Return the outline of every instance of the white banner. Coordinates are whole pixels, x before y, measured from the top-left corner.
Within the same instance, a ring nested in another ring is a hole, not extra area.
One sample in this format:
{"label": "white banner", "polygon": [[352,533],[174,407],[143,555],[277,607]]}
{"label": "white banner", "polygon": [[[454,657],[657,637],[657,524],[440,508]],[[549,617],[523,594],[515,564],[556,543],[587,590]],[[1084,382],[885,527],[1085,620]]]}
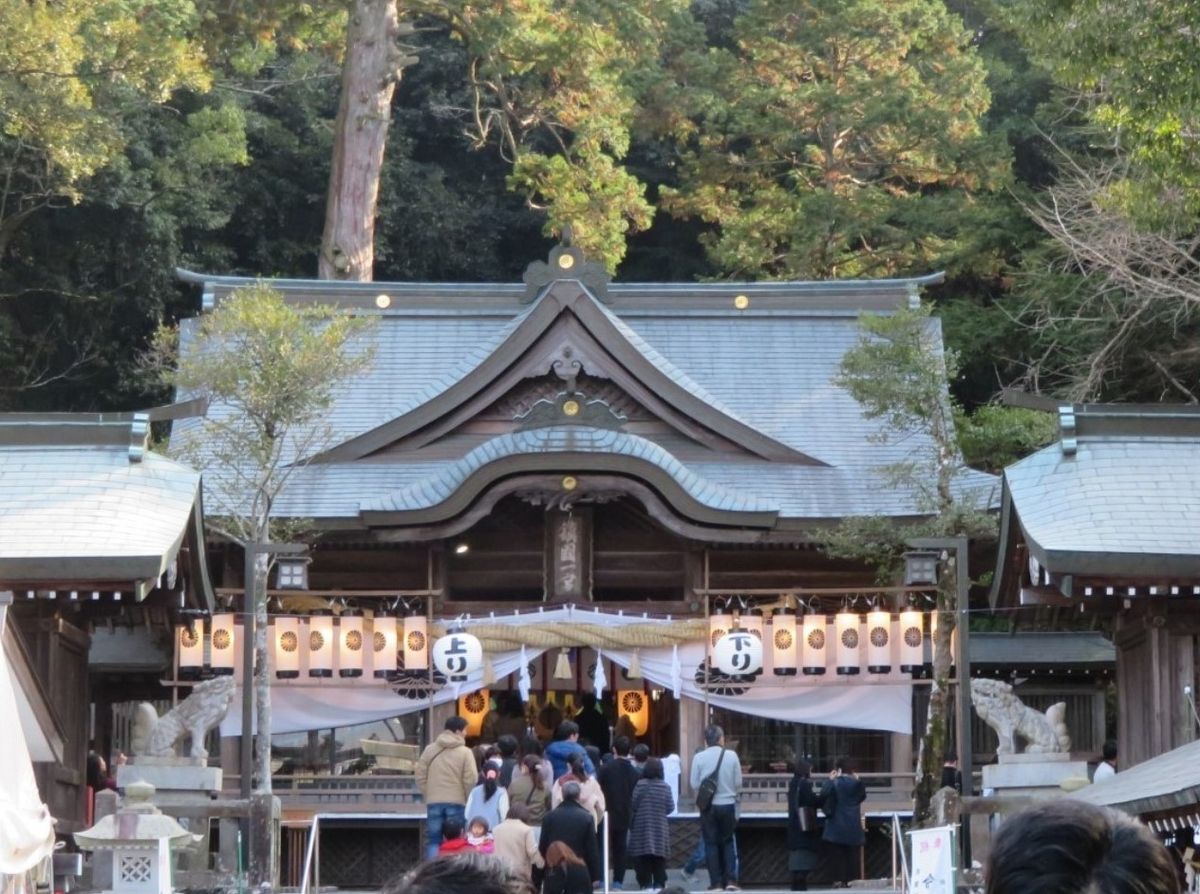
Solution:
{"label": "white banner", "polygon": [[[708,701],[711,706],[779,720],[841,727],[911,733],[912,679],[898,671],[896,661],[890,674],[840,677],[831,670],[824,676],[773,676],[769,648],[763,673],[750,683],[709,681]],[[272,685],[272,731],[279,733],[355,725],[402,715],[455,700],[455,686],[442,686],[429,697],[405,697],[405,684],[390,684],[365,678],[349,681],[336,678],[276,682]],[[705,643],[701,641],[674,646],[639,649],[642,676],[653,685],[699,701],[705,701],[704,673]],[[574,622],[617,627],[635,624],[669,624],[673,621],[565,607],[535,612],[465,620],[467,630],[474,624],[522,624],[531,621],[568,624]],[[523,658],[531,664],[547,650],[528,647],[491,655],[497,682],[520,669]],[[223,736],[240,735],[240,695],[220,728]],[[629,667],[634,651],[604,647],[603,656],[623,668]],[[460,686],[463,693],[483,688],[482,668]]]}

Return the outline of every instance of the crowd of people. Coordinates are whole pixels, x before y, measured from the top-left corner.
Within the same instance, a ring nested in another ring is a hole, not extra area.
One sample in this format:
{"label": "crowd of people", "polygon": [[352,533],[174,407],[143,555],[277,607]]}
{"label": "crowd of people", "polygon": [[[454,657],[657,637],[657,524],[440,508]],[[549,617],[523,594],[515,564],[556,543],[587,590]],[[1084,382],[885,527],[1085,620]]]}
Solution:
{"label": "crowd of people", "polygon": [[[602,835],[607,835],[611,890],[624,890],[631,869],[638,889],[669,894],[685,890],[667,883],[671,836],[668,818],[677,805],[661,759],[617,729],[604,751],[582,734],[592,718],[559,719],[549,745],[519,729],[502,733],[495,745],[475,751],[465,744],[466,719],[450,716],[438,738],[422,752],[415,775],[427,807],[425,861],[398,881],[387,894],[469,891],[473,894],[588,894],[603,884]],[[1178,888],[1155,886],[1163,866],[1173,870],[1168,853],[1144,827],[1102,809],[1073,803],[1036,809],[1020,822],[1005,822],[997,836],[988,873],[988,894],[1078,894],[1173,894]],[[822,862],[832,876],[832,887],[846,888],[858,877],[865,837],[861,809],[867,790],[849,761],[842,759],[816,780],[809,762],[796,761],[787,791],[787,866],[793,891],[807,890],[810,873]],[[710,891],[739,891],[739,863],[736,838],[742,780],[742,763],[716,724],[704,729],[705,746],[693,756],[688,776],[700,818],[700,843],[683,866],[683,879],[690,884],[701,862],[707,866]],[[1116,849],[1145,861],[1140,874]],[[1071,832],[1053,826],[1067,816],[1073,820]]]}

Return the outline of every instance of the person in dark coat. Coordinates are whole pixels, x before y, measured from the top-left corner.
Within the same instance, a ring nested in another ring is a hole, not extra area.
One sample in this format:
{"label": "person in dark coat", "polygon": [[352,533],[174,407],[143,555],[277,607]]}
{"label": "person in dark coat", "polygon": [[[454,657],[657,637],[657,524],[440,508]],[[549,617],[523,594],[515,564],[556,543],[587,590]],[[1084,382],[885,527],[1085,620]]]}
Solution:
{"label": "person in dark coat", "polygon": [[631,815],[633,791],[641,775],[630,759],[631,742],[626,736],[618,736],[613,743],[615,758],[598,771],[597,779],[605,797],[607,812],[607,828],[609,839],[610,864],[613,872],[613,886],[623,887],[627,869],[626,860],[626,845]]}
{"label": "person in dark coat", "polygon": [[545,816],[541,830],[539,849],[544,858],[553,842],[563,842],[586,863],[592,882],[599,882],[602,878],[602,867],[594,814],[580,803],[580,785],[572,780],[562,786],[563,802]]}
{"label": "person in dark coat", "polygon": [[820,796],[826,819],[823,838],[829,848],[834,879],[833,887],[842,888],[849,887],[849,882],[859,877],[859,852],[865,841],[860,807],[866,797],[865,786],[855,773],[853,767],[846,758],[838,760],[828,779],[823,785]]}
{"label": "person in dark coat", "polygon": [[585,863],[571,848],[561,841],[557,841],[550,845],[546,857],[546,870],[542,884],[542,894],[591,894],[593,886],[588,867]]}
{"label": "person in dark coat", "polygon": [[580,740],[582,744],[596,747],[602,755],[610,750],[610,740],[611,734],[608,722],[603,714],[593,693],[588,692],[581,695],[581,708],[574,720],[579,725]]}
{"label": "person in dark coat", "polygon": [[665,782],[662,761],[654,756],[647,760],[633,793],[631,820],[629,829],[628,852],[633,859],[638,884],[644,889],[661,889],[667,885],[666,861],[669,856],[669,833],[668,817],[675,809],[674,799],[670,786]]}
{"label": "person in dark coat", "polygon": [[787,842],[789,854],[789,870],[791,874],[791,891],[808,891],[808,874],[815,868],[818,861],[821,833],[817,826],[816,813],[821,804],[811,779],[811,766],[807,761],[797,760],[788,788],[788,811]]}

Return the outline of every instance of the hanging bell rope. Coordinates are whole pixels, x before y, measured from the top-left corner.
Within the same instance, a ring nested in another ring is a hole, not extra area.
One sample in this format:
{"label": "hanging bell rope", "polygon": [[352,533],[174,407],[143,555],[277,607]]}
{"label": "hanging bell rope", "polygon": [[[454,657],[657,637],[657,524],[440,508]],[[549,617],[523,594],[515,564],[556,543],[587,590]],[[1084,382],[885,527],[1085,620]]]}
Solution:
{"label": "hanging bell rope", "polygon": [[[492,653],[518,650],[522,645],[542,649],[584,647],[624,650],[672,646],[697,641],[704,641],[707,637],[707,622],[702,618],[677,620],[669,624],[639,623],[617,626],[610,626],[580,622],[537,622],[517,624],[497,624],[485,623],[469,625],[469,632],[479,639],[485,651]],[[446,633],[446,624],[434,624],[432,632],[438,638]]]}

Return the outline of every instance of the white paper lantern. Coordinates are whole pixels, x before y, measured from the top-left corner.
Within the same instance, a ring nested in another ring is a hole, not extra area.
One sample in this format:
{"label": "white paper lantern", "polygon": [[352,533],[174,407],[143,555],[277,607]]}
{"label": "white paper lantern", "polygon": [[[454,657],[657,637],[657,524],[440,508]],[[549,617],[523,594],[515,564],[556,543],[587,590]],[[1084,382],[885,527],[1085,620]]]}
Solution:
{"label": "white paper lantern", "polygon": [[214,675],[232,675],[235,668],[237,639],[234,613],[229,613],[213,614],[211,621],[210,646],[210,668]]}
{"label": "white paper lantern", "polygon": [[773,615],[771,627],[771,640],[773,656],[773,674],[777,676],[793,676],[797,674],[798,649],[795,611],[785,607],[776,610]]}
{"label": "white paper lantern", "polygon": [[807,676],[825,675],[826,671],[828,648],[827,640],[826,619],[824,615],[811,613],[804,616],[802,628],[801,666],[803,674]]}
{"label": "white paper lantern", "polygon": [[196,679],[201,675],[204,663],[204,642],[202,622],[189,625],[181,625],[177,630],[178,656],[179,656],[178,667],[180,679]]}
{"label": "white paper lantern", "polygon": [[734,621],[733,615],[726,610],[721,610],[710,614],[709,619],[709,650],[713,649],[719,640],[733,628]]}
{"label": "white paper lantern", "polygon": [[752,609],[748,611],[741,613],[736,620],[737,626],[749,632],[760,640],[760,642],[764,641],[764,620],[761,610],[757,609]]}
{"label": "white paper lantern", "polygon": [[308,634],[308,673],[310,677],[321,678],[328,678],[333,676],[334,642],[333,617],[329,615],[314,615],[309,618],[307,626]]}
{"label": "white paper lantern", "polygon": [[481,735],[484,720],[491,709],[490,691],[486,688],[465,694],[458,699],[457,708],[457,713],[467,721],[467,728],[463,731],[465,736],[472,737]]}
{"label": "white paper lantern", "polygon": [[890,674],[892,661],[892,636],[891,617],[889,612],[880,610],[867,613],[867,669],[870,674]]}
{"label": "white paper lantern", "polygon": [[373,620],[372,637],[373,673],[375,677],[385,679],[397,670],[397,654],[398,650],[397,635],[397,620],[392,616],[376,615]]}
{"label": "white paper lantern", "polygon": [[742,629],[734,629],[719,640],[713,651],[715,666],[724,674],[740,676],[748,676],[760,672],[763,667],[763,646],[761,638],[754,636],[752,632]]}
{"label": "white paper lantern", "polygon": [[473,673],[481,669],[483,658],[482,645],[476,637],[463,631],[452,631],[439,638],[433,645],[432,656],[434,666],[452,682],[463,682]]}
{"label": "white paper lantern", "polygon": [[646,734],[649,728],[650,710],[650,699],[643,689],[622,689],[617,691],[616,700],[618,717],[628,717],[633,726],[635,735],[641,736]]}
{"label": "white paper lantern", "polygon": [[836,671],[838,675],[859,675],[862,653],[859,617],[856,613],[842,612],[835,616],[836,652]]}
{"label": "white paper lantern", "polygon": [[363,619],[360,615],[343,614],[339,620],[337,643],[338,647],[337,659],[339,676],[345,678],[356,678],[362,676],[364,655]]}
{"label": "white paper lantern", "polygon": [[299,619],[291,616],[277,616],[272,623],[271,637],[276,678],[285,679],[294,679],[300,677],[300,668],[301,644]]}
{"label": "white paper lantern", "polygon": [[406,670],[426,670],[429,666],[429,652],[427,622],[425,615],[414,615],[403,618],[403,630],[404,638],[403,642],[404,666]]}
{"label": "white paper lantern", "polygon": [[900,613],[899,620],[899,660],[901,672],[913,673],[922,669],[924,665],[924,646],[923,617],[922,613],[914,609],[909,609]]}

